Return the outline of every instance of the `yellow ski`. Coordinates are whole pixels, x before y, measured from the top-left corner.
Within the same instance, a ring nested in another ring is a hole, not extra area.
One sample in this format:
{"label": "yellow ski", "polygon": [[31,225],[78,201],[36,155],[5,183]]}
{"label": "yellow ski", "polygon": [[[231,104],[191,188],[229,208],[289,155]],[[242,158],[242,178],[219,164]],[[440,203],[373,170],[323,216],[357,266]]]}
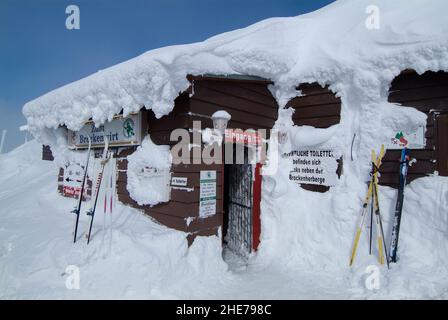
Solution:
{"label": "yellow ski", "polygon": [[350,259],[349,266],[352,266],[354,261],[362,230],[364,225],[368,210],[367,211],[369,201],[371,200],[373,201],[375,185],[375,181],[377,180],[378,172],[378,168],[380,167],[383,156],[384,158],[385,151],[384,144],[382,146],[379,154],[377,158],[373,149],[372,152],[372,163],[373,171],[363,206],[360,224],[359,225],[356,231],[355,237],[351,254]]}
{"label": "yellow ski", "polygon": [[[378,194],[378,180],[377,178],[374,182],[373,194],[375,211],[376,222],[377,232],[378,244],[379,260],[380,264],[384,264],[384,259],[386,259],[388,269],[389,267],[389,258],[386,245],[385,243],[384,232],[381,218],[379,205]],[[384,257],[383,253],[383,249],[386,256]]]}

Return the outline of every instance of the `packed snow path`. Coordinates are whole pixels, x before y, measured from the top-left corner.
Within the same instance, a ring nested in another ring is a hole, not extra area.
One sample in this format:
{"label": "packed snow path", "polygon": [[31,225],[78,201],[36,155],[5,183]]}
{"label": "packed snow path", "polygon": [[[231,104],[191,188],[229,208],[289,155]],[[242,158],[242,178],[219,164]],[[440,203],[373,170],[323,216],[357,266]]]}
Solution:
{"label": "packed snow path", "polygon": [[[226,264],[222,259],[218,240],[214,238],[200,238],[189,250],[186,245],[185,234],[158,225],[134,209],[119,206],[113,214],[113,223],[110,228],[106,218],[105,229],[102,213],[98,215],[94,225],[92,242],[88,247],[84,238],[80,237],[77,243],[73,245],[71,234],[75,217],[70,212],[76,201],[59,196],[56,191],[57,169],[54,163],[39,160],[41,145],[31,141],[8,154],[0,156],[0,299],[35,298],[40,299],[51,298],[162,299],[282,299],[397,298],[448,298],[446,265],[433,266],[428,264],[427,268],[412,268],[394,267],[387,276],[381,278],[381,289],[372,291],[366,289],[363,268],[351,270],[347,267],[341,272],[329,266],[327,273],[296,265],[289,265],[284,261],[270,261],[261,255],[251,258],[248,265],[230,253],[225,252]],[[70,265],[78,266],[80,271],[80,289],[69,290],[66,286],[67,277],[66,268]],[[80,224],[81,234],[87,228],[88,219],[83,214]],[[446,251],[446,243],[441,243],[434,250]],[[446,188],[439,193],[447,194]],[[382,267],[381,273],[388,273]],[[364,260],[360,259],[359,264],[364,264]],[[297,248],[298,252],[306,248]]]}

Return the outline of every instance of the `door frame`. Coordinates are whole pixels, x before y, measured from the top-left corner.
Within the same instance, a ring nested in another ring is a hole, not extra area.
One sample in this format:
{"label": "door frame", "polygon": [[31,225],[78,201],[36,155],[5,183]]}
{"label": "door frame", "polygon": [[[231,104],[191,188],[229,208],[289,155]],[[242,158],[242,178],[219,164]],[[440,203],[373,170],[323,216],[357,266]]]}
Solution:
{"label": "door frame", "polygon": [[[434,121],[435,125],[435,140],[436,148],[437,170],[440,176],[448,176],[448,144],[446,140],[444,142],[443,138],[448,139],[448,113],[445,112],[435,113]],[[445,122],[443,126],[442,127],[442,122]]]}
{"label": "door frame", "polygon": [[[251,214],[252,216],[251,237],[252,235],[251,244],[251,252],[256,252],[260,244],[261,228],[261,199],[262,177],[261,173],[262,167],[262,163],[258,163],[252,165],[252,193],[251,191],[252,199],[252,210]],[[223,213],[226,215],[223,219],[222,228],[228,228],[229,222],[229,214],[227,211]],[[223,165],[222,174],[222,180],[225,184],[227,174],[226,165]],[[226,188],[223,184],[222,192],[223,192],[222,202],[223,200],[223,208],[228,208],[224,202],[226,198],[224,193]],[[222,230],[222,240],[224,245],[224,235],[226,235],[228,231],[226,230]],[[228,221],[225,223],[223,222]]]}

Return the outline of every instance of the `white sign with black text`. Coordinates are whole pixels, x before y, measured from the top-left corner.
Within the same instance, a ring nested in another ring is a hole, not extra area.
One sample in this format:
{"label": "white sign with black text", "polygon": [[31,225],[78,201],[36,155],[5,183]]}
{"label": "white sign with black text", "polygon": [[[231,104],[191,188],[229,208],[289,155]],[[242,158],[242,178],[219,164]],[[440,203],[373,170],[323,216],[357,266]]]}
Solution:
{"label": "white sign with black text", "polygon": [[[64,174],[62,184],[62,195],[70,197],[79,197],[81,190],[82,183],[84,176],[84,167],[77,163],[69,163],[64,169]],[[84,197],[87,198],[87,184],[84,191]]]}
{"label": "white sign with black text", "polygon": [[172,177],[171,180],[171,186],[176,186],[185,187],[187,186],[188,178],[186,177]]}
{"label": "white sign with black text", "polygon": [[88,146],[88,139],[87,134],[90,136],[93,147],[100,147],[104,145],[104,136],[107,136],[110,146],[118,146],[139,145],[141,142],[141,113],[136,114],[132,114],[126,117],[117,116],[111,121],[96,127],[94,123],[90,121],[85,124],[79,131],[74,131],[68,130],[68,143],[78,148],[84,148]]}
{"label": "white sign with black text", "polygon": [[299,184],[307,184],[327,186],[335,186],[338,180],[337,170],[338,164],[333,150],[298,150],[285,154],[287,158],[291,159],[292,163],[292,170],[289,175],[290,180]]}
{"label": "white sign with black text", "polygon": [[216,171],[200,171],[200,196],[199,213],[199,217],[203,218],[216,214]]}

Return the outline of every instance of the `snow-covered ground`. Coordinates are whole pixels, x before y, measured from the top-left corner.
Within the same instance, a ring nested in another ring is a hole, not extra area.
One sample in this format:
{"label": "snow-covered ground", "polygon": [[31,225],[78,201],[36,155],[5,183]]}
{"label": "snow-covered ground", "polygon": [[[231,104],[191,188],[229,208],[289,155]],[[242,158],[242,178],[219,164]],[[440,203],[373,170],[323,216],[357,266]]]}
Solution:
{"label": "snow-covered ground", "polygon": [[[92,241],[88,246],[83,238],[73,245],[72,238],[74,215],[69,213],[76,201],[64,198],[57,194],[57,168],[54,163],[40,160],[41,145],[32,141],[0,157],[0,299],[35,298],[89,298],[126,299],[130,298],[173,299],[211,299],[216,298],[231,299],[250,298],[254,299],[347,298],[448,298],[448,292],[448,229],[447,212],[434,212],[429,217],[423,213],[404,217],[403,223],[401,261],[390,270],[380,266],[380,290],[367,290],[365,280],[370,275],[364,271],[369,264],[377,265],[374,256],[370,257],[360,248],[355,268],[351,269],[347,266],[352,234],[340,234],[340,243],[327,243],[331,238],[332,226],[319,233],[318,219],[312,219],[313,211],[289,217],[295,233],[303,236],[292,238],[291,229],[285,229],[285,235],[271,239],[265,234],[261,250],[246,263],[226,251],[222,259],[219,241],[216,237],[198,238],[188,250],[184,233],[168,229],[155,223],[135,209],[119,205],[114,212],[112,220],[101,213],[96,216]],[[438,201],[442,209],[446,206],[448,191],[446,179],[440,178],[440,189],[437,195],[424,194],[428,201]],[[65,285],[71,271],[65,271],[68,265],[76,265],[80,271],[80,289],[68,290]],[[413,192],[424,192],[425,183],[435,183],[424,179],[419,184],[411,185],[408,206],[414,205]],[[339,247],[338,252],[343,252],[340,260],[346,262],[341,264],[337,258],[333,263],[323,256]],[[87,228],[87,217],[83,215],[80,226],[82,232]],[[382,198],[393,197],[391,190],[382,190]],[[276,244],[286,238],[293,239],[291,243]],[[284,207],[295,206],[294,200],[289,203],[283,202]],[[313,231],[314,235],[307,234],[305,227]],[[416,248],[421,250],[419,257]]]}

